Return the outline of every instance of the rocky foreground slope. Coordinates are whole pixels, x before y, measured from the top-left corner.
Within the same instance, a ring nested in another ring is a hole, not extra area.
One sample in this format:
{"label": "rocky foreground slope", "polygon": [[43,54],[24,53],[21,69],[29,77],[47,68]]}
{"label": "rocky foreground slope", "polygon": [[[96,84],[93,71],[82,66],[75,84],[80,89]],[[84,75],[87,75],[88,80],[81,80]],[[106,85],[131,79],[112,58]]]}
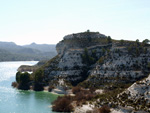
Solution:
{"label": "rocky foreground slope", "polygon": [[146,111],[150,111],[150,74],[148,77],[143,80],[139,81],[136,82],[120,94],[118,96],[118,101],[119,99],[122,103],[120,104],[126,107],[130,106],[138,110],[142,109]]}

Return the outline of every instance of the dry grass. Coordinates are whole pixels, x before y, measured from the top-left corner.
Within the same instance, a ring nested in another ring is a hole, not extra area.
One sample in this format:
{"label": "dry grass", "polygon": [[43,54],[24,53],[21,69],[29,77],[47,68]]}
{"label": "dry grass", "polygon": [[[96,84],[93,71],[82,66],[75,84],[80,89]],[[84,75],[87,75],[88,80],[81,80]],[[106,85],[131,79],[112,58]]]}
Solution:
{"label": "dry grass", "polygon": [[81,87],[77,86],[75,87],[73,87],[72,90],[73,94],[77,94],[78,93],[81,91]]}
{"label": "dry grass", "polygon": [[72,99],[70,98],[73,98],[69,96],[66,96],[62,97],[58,97],[57,100],[56,100],[52,103],[54,104],[52,108],[53,111],[62,112],[69,112],[73,111],[73,107],[71,103],[72,103]]}
{"label": "dry grass", "polygon": [[110,108],[108,106],[104,106],[98,109],[99,113],[110,113]]}

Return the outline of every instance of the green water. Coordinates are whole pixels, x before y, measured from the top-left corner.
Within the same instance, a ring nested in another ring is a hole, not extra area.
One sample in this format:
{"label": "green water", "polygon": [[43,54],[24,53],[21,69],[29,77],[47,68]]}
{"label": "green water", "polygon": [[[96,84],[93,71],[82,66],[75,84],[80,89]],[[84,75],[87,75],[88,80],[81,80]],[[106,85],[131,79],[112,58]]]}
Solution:
{"label": "green water", "polygon": [[57,95],[52,94],[48,92],[41,92],[27,91],[23,91],[12,88],[11,85],[12,82],[15,81],[15,73],[17,72],[17,68],[21,65],[33,65],[37,63],[38,62],[0,62],[0,113],[53,113],[51,110],[51,102],[55,100],[57,97]]}

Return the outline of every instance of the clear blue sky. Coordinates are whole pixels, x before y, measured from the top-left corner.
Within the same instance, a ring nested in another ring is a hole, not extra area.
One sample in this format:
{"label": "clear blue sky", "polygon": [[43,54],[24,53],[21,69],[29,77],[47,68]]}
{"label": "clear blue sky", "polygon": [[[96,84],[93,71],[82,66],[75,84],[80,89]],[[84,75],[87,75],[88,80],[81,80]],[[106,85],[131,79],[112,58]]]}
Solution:
{"label": "clear blue sky", "polygon": [[68,34],[86,31],[88,29],[91,31],[98,31],[103,34],[108,35],[115,39],[133,40],[140,39],[140,41],[146,39],[150,39],[150,0],[0,0],[0,41],[12,41],[20,45],[24,44],[28,44],[33,42],[40,43],[56,44],[58,42],[63,39],[64,36]]}

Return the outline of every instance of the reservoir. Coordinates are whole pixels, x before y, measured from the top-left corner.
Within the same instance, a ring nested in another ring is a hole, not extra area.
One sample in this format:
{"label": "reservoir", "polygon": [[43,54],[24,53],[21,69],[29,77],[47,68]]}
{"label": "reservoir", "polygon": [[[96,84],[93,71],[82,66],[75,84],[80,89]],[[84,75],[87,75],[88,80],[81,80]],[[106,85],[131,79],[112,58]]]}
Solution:
{"label": "reservoir", "polygon": [[52,94],[48,92],[44,92],[26,91],[18,90],[14,88],[11,87],[11,84],[14,80],[15,82],[15,75],[17,71],[17,68],[22,65],[33,65],[37,63],[37,61],[20,61],[18,62],[0,62],[0,113],[53,113],[50,106],[51,106],[51,102],[55,100],[57,97],[57,95]]}

